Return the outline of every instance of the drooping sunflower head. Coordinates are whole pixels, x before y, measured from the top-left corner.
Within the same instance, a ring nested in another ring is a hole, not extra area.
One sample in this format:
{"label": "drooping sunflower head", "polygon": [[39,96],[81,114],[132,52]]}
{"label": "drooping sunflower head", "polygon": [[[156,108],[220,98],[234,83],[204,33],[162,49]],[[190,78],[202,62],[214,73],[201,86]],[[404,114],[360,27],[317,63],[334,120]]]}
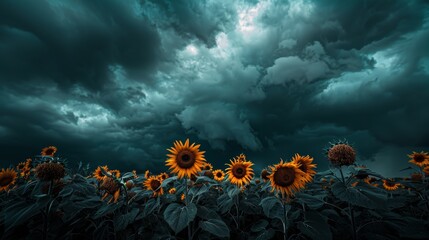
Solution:
{"label": "drooping sunflower head", "polygon": [[161,187],[162,181],[159,177],[155,176],[150,176],[149,178],[145,180],[144,185],[147,190],[149,190],[153,191],[153,195],[156,196],[162,195],[163,193],[163,188]]}
{"label": "drooping sunflower head", "polygon": [[328,158],[332,164],[332,165],[337,166],[348,166],[354,163],[355,162],[356,154],[354,148],[347,143],[344,143],[340,142],[342,143],[332,144],[331,147],[327,150],[327,154]]}
{"label": "drooping sunflower head", "polygon": [[218,181],[219,182],[223,181],[225,177],[225,173],[222,170],[218,169],[214,171],[213,172],[214,180]]}
{"label": "drooping sunflower head", "polygon": [[371,185],[377,181],[377,179],[373,177],[368,177],[364,179],[363,179],[365,183],[366,183]]}
{"label": "drooping sunflower head", "polygon": [[421,182],[423,178],[423,175],[420,173],[412,173],[411,176],[411,181],[416,182]]}
{"label": "drooping sunflower head", "polygon": [[400,185],[400,183],[395,183],[395,182],[391,180],[383,179],[383,186],[386,190],[390,191],[394,191],[398,189]]}
{"label": "drooping sunflower head", "polygon": [[163,172],[164,173],[159,174],[159,176],[161,180],[164,180],[170,177],[169,176],[167,173]]}
{"label": "drooping sunflower head", "polygon": [[129,180],[125,183],[125,187],[126,186],[128,190],[132,189],[134,186],[135,185],[133,180]]}
{"label": "drooping sunflower head", "polygon": [[48,156],[53,157],[56,152],[57,152],[57,148],[54,146],[48,146],[50,147],[46,147],[42,149],[41,154],[43,156]]}
{"label": "drooping sunflower head", "polygon": [[279,163],[270,167],[271,173],[269,177],[271,184],[272,190],[282,194],[283,198],[286,194],[287,197],[295,196],[293,195],[300,190],[305,187],[305,173],[300,169],[298,164],[294,162],[285,163],[282,159]]}
{"label": "drooping sunflower head", "polygon": [[133,178],[138,178],[139,176],[137,174],[136,170],[132,170]]}
{"label": "drooping sunflower head", "polygon": [[20,162],[19,164],[18,162],[17,168],[16,166],[17,170],[19,170],[20,171],[24,169],[26,164],[24,163],[26,162]]}
{"label": "drooping sunflower head", "polygon": [[120,195],[120,186],[118,182],[114,179],[110,177],[106,176],[104,176],[99,188],[100,191],[105,191],[104,195],[103,195],[102,199],[104,199],[108,196],[111,195],[112,197],[109,202],[113,201],[115,204],[118,200]]}
{"label": "drooping sunflower head", "polygon": [[107,172],[110,170],[108,170],[108,166],[106,165],[104,166],[98,166],[93,173],[93,175],[98,181],[102,181],[105,175],[104,176],[102,169],[101,171],[102,167],[106,173]]}
{"label": "drooping sunflower head", "polygon": [[243,185],[250,183],[250,182],[254,175],[253,168],[252,170],[253,163],[249,161],[242,161],[239,159],[234,159],[234,161],[230,160],[231,163],[225,165],[230,166],[226,169],[227,175],[228,173],[228,178],[231,183],[239,186],[240,187]]}
{"label": "drooping sunflower head", "polygon": [[59,163],[50,162],[46,162],[38,165],[35,169],[36,177],[43,181],[48,181],[57,180],[63,178],[65,175],[65,169],[63,165]]}
{"label": "drooping sunflower head", "polygon": [[409,162],[414,164],[420,167],[422,167],[426,165],[429,165],[429,154],[426,152],[420,151],[422,152],[418,153],[413,151],[413,153],[407,156],[411,158],[409,161]]}
{"label": "drooping sunflower head", "polygon": [[166,149],[171,153],[166,155],[170,158],[166,160],[166,165],[170,168],[171,172],[177,174],[178,178],[186,177],[190,178],[193,173],[195,175],[202,170],[202,167],[205,162],[204,155],[205,151],[199,151],[200,145],[194,143],[190,145],[189,142],[189,138],[183,143],[177,140],[174,144],[174,148]]}
{"label": "drooping sunflower head", "polygon": [[305,176],[304,181],[307,182],[311,182],[313,179],[313,177],[316,173],[317,172],[313,169],[316,168],[316,164],[313,164],[313,158],[307,155],[308,156],[300,156],[299,154],[295,154],[295,155],[292,159],[292,161],[298,165],[300,170],[305,173]]}
{"label": "drooping sunflower head", "polygon": [[269,176],[270,174],[267,169],[263,169],[261,173],[261,178],[262,178],[264,182],[269,181]]}
{"label": "drooping sunflower head", "polygon": [[241,154],[235,157],[234,156],[234,160],[241,161],[248,161],[246,159],[246,155],[242,153]]}
{"label": "drooping sunflower head", "polygon": [[150,176],[151,175],[149,170],[146,170],[144,174],[144,176],[147,180]]}
{"label": "drooping sunflower head", "polygon": [[168,192],[170,194],[175,194],[176,192],[176,188],[170,188]]}
{"label": "drooping sunflower head", "polygon": [[202,166],[202,170],[212,170],[213,168],[212,164],[211,164],[207,162],[205,162]]}
{"label": "drooping sunflower head", "polygon": [[0,192],[9,190],[11,186],[15,184],[16,180],[18,175],[16,171],[12,169],[8,168],[9,169],[2,169],[0,172]]}

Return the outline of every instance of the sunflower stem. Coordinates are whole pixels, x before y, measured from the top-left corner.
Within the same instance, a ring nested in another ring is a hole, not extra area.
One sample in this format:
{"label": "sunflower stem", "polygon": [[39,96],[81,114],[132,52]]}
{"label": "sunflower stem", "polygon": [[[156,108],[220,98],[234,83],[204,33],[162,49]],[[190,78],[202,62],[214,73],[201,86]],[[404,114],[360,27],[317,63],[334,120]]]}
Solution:
{"label": "sunflower stem", "polygon": [[283,239],[286,240],[287,238],[286,224],[287,222],[287,214],[285,200],[282,198],[283,211],[284,219],[282,222],[283,222],[283,232],[284,234]]}
{"label": "sunflower stem", "polygon": [[[43,240],[46,240],[47,238],[48,231],[49,217],[49,209],[50,211],[49,202],[51,201],[48,201],[48,203],[46,207],[46,210],[43,227]],[[51,200],[51,196],[53,191],[54,180],[51,180],[49,184],[48,192],[49,200]]]}
{"label": "sunflower stem", "polygon": [[[185,205],[188,206],[189,202],[188,191],[189,193],[188,180],[185,176],[184,180],[185,178],[186,190],[185,201]],[[191,226],[191,222],[190,222],[187,227],[188,233],[188,239],[190,240],[192,239]]]}
{"label": "sunflower stem", "polygon": [[[355,221],[354,216],[354,212],[352,206],[353,205],[349,202],[348,201],[348,206],[350,219],[352,227],[352,234],[353,240],[355,240],[357,239],[356,232]],[[345,180],[344,175],[342,170],[342,166],[340,166],[339,169],[342,178],[342,182],[345,184],[346,183]]]}

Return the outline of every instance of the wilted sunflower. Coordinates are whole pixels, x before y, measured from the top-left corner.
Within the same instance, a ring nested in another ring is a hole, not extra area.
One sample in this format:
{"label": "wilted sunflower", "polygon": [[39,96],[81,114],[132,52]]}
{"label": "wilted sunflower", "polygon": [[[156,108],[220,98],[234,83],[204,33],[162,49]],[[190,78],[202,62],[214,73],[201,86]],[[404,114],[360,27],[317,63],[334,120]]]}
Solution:
{"label": "wilted sunflower", "polygon": [[397,190],[401,184],[400,183],[396,183],[390,180],[383,179],[383,186],[386,190],[391,191]]}
{"label": "wilted sunflower", "polygon": [[109,203],[113,201],[115,203],[117,202],[120,196],[120,186],[118,182],[115,179],[105,176],[102,181],[99,188],[101,191],[105,191],[104,196],[103,194],[102,200],[104,200],[107,196],[111,195],[112,197],[109,201]]}
{"label": "wilted sunflower", "polygon": [[356,157],[356,153],[353,147],[352,147],[346,143],[340,143],[336,144],[332,144],[330,148],[327,150],[327,154],[328,158],[332,164],[332,165],[337,166],[348,166],[354,163]]}
{"label": "wilted sunflower", "polygon": [[205,176],[209,178],[213,179],[214,177],[213,171],[209,170],[205,170],[203,176]]}
{"label": "wilted sunflower", "polygon": [[164,173],[159,174],[159,177],[162,179],[160,180],[164,180],[170,177],[169,176],[167,173],[163,172]]}
{"label": "wilted sunflower", "polygon": [[144,185],[146,189],[153,191],[153,195],[156,196],[163,195],[163,190],[161,186],[162,182],[162,181],[159,177],[155,176],[150,176],[146,181],[145,179]]}
{"label": "wilted sunflower", "polygon": [[219,182],[223,181],[225,177],[225,173],[221,170],[219,169],[214,171],[213,170],[214,180],[215,180]]}
{"label": "wilted sunflower", "polygon": [[9,190],[10,187],[15,184],[17,177],[18,173],[14,170],[9,168],[7,169],[2,169],[0,172],[0,192]]}
{"label": "wilted sunflower", "polygon": [[147,180],[148,179],[150,175],[151,175],[149,170],[146,170],[144,174],[144,176]]}
{"label": "wilted sunflower", "polygon": [[261,178],[262,178],[264,182],[269,181],[269,177],[270,173],[267,171],[269,170],[263,169],[261,173]]}
{"label": "wilted sunflower", "polygon": [[213,168],[212,164],[211,164],[207,162],[205,162],[202,166],[202,170],[212,170]]}
{"label": "wilted sunflower", "polygon": [[166,155],[170,158],[166,162],[166,166],[170,166],[169,167],[172,173],[176,173],[179,179],[180,178],[186,177],[190,178],[193,173],[195,175],[202,170],[202,167],[205,162],[204,155],[205,151],[199,151],[200,144],[195,145],[195,143],[189,146],[189,139],[187,139],[184,144],[180,141],[176,141],[173,148],[167,149],[171,154]]}
{"label": "wilted sunflower", "polygon": [[48,181],[57,180],[63,178],[65,175],[65,169],[63,165],[59,163],[49,162],[44,162],[46,163],[39,164],[35,169],[35,171],[36,177],[43,181]]}
{"label": "wilted sunflower", "polygon": [[41,154],[43,156],[48,156],[53,157],[56,152],[57,152],[57,148],[54,146],[48,146],[50,147],[46,147],[42,149]]}
{"label": "wilted sunflower", "polygon": [[316,173],[317,172],[313,169],[316,168],[316,164],[312,164],[313,160],[313,158],[307,155],[308,156],[300,156],[299,154],[295,154],[295,155],[292,159],[292,161],[298,165],[300,170],[305,173],[304,181],[307,182],[311,182],[313,179],[313,177]]}
{"label": "wilted sunflower", "polygon": [[282,161],[281,159],[280,163],[270,167],[271,173],[269,177],[271,183],[272,191],[276,190],[277,192],[281,192],[283,197],[285,194],[289,197],[294,195],[295,192],[297,192],[305,186],[305,174],[299,167],[295,162],[291,162],[287,163]]}
{"label": "wilted sunflower", "polygon": [[170,188],[168,192],[170,193],[168,194],[175,194],[176,192],[176,188]]}
{"label": "wilted sunflower", "polygon": [[426,165],[429,165],[429,154],[426,152],[420,151],[422,152],[418,153],[413,151],[413,153],[407,156],[411,158],[409,161],[409,162],[414,164],[420,167],[422,167]]}
{"label": "wilted sunflower", "polygon": [[416,182],[421,182],[423,178],[423,175],[420,173],[415,173],[411,174],[411,181]]}
{"label": "wilted sunflower", "polygon": [[235,184],[241,187],[244,184],[248,184],[251,180],[253,177],[254,173],[252,167],[254,165],[252,162],[245,160],[246,161],[242,161],[239,159],[235,159],[234,157],[234,161],[230,160],[231,164],[227,164],[225,165],[229,166],[226,170],[228,177],[229,181],[233,184]]}
{"label": "wilted sunflower", "polygon": [[100,169],[103,168],[105,171],[106,172],[110,171],[108,170],[108,166],[106,165],[104,166],[98,166],[93,173],[93,175],[98,181],[102,181],[105,176],[103,173],[104,172]]}

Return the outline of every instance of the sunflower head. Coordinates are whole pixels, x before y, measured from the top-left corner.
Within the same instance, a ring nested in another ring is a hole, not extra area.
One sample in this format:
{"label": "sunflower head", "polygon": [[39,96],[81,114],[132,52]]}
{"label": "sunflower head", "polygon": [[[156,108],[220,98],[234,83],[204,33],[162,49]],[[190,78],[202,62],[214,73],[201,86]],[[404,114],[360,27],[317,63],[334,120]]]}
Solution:
{"label": "sunflower head", "polygon": [[421,182],[423,178],[423,175],[420,173],[415,173],[411,174],[411,181],[416,182]]}
{"label": "sunflower head", "polygon": [[175,194],[176,192],[176,188],[170,188],[168,192],[170,194]]}
{"label": "sunflower head", "polygon": [[16,166],[17,170],[19,170],[20,171],[24,169],[26,164],[24,163],[26,162],[20,162],[19,164],[18,162],[17,168]]}
{"label": "sunflower head", "polygon": [[15,184],[16,180],[18,175],[16,171],[12,169],[8,168],[9,169],[2,169],[0,172],[0,192],[9,190],[11,186]]}
{"label": "sunflower head", "polygon": [[246,155],[242,153],[241,154],[235,157],[234,156],[234,160],[241,161],[243,162],[248,160],[246,160]]}
{"label": "sunflower head", "polygon": [[305,176],[304,181],[307,182],[311,182],[313,179],[313,177],[316,173],[317,172],[313,169],[316,168],[316,164],[313,164],[313,158],[307,155],[308,156],[300,156],[299,154],[295,154],[295,155],[292,159],[293,162],[298,166],[301,171],[305,173]]}
{"label": "sunflower head", "polygon": [[246,161],[242,161],[239,159],[234,159],[234,161],[230,160],[231,163],[225,165],[230,166],[226,169],[228,176],[228,178],[231,183],[239,186],[240,187],[249,183],[253,177],[254,175],[253,168],[252,170],[253,163],[249,161],[245,160]]}
{"label": "sunflower head", "polygon": [[214,177],[213,171],[209,170],[204,171],[204,174],[203,175],[209,178],[213,179]]}
{"label": "sunflower head", "polygon": [[150,176],[149,178],[145,180],[144,185],[147,190],[149,190],[153,191],[153,195],[156,196],[162,195],[163,193],[163,188],[161,187],[162,181],[158,176]]}
{"label": "sunflower head", "polygon": [[260,179],[256,179],[255,182],[257,184],[261,183],[260,182]]}
{"label": "sunflower head", "polygon": [[151,175],[149,170],[146,170],[144,174],[144,176],[147,180],[150,176]]}
{"label": "sunflower head", "polygon": [[426,165],[429,165],[429,154],[426,152],[421,151],[420,153],[414,152],[411,154],[407,156],[411,158],[409,161],[409,162],[414,164],[420,167],[422,167]]}
{"label": "sunflower head", "polygon": [[166,165],[170,168],[171,172],[177,174],[178,178],[186,177],[190,178],[193,173],[195,175],[202,170],[202,167],[205,162],[204,151],[199,151],[200,145],[194,143],[190,145],[188,139],[183,143],[177,140],[174,144],[174,148],[166,149],[171,153],[166,155],[170,158],[166,160]]}
{"label": "sunflower head", "polygon": [[212,170],[213,168],[212,164],[211,164],[207,162],[205,162],[202,166],[202,170]]}
{"label": "sunflower head", "polygon": [[383,180],[383,186],[386,190],[390,191],[394,191],[398,189],[400,185],[399,183],[395,183],[393,180],[389,179],[390,180],[384,179]]}
{"label": "sunflower head", "polygon": [[136,170],[132,170],[133,178],[136,178],[134,179],[138,178],[138,176]]}
{"label": "sunflower head", "polygon": [[213,175],[214,179],[215,180],[219,182],[223,181],[225,177],[225,173],[221,170],[220,169],[213,171]]}
{"label": "sunflower head", "polygon": [[47,181],[58,180],[64,177],[65,175],[65,169],[63,165],[59,163],[50,162],[46,162],[38,165],[35,169],[36,177],[43,181]]}
{"label": "sunflower head", "polygon": [[377,179],[373,177],[368,177],[364,179],[363,179],[365,183],[366,183],[371,185],[377,181]]}
{"label": "sunflower head", "polygon": [[122,173],[118,170],[112,170],[108,171],[111,175],[117,178],[120,178],[121,174]]}
{"label": "sunflower head", "polygon": [[118,182],[114,179],[107,176],[104,176],[99,188],[99,190],[104,191],[106,192],[104,194],[102,198],[103,199],[110,195],[113,197],[109,200],[109,204],[112,200],[115,204],[118,200],[120,195],[120,186]]}
{"label": "sunflower head", "polygon": [[332,146],[327,150],[327,154],[328,158],[332,164],[332,165],[337,166],[348,166],[354,163],[355,162],[356,154],[354,148],[347,143],[337,143],[337,144],[330,145]]}
{"label": "sunflower head", "polygon": [[300,169],[298,164],[294,162],[285,163],[282,159],[279,163],[270,167],[271,173],[269,177],[271,183],[272,191],[280,192],[284,198],[285,194],[288,198],[294,196],[295,192],[299,191],[305,187],[305,173]]}
{"label": "sunflower head", "polygon": [[57,152],[57,148],[54,146],[48,146],[50,147],[46,147],[42,149],[41,154],[43,156],[48,156],[53,157],[56,152]]}
{"label": "sunflower head", "polygon": [[106,172],[110,171],[109,170],[107,165],[103,166],[98,166],[93,173],[93,175],[98,181],[102,181],[105,175],[104,175],[102,170],[100,169],[102,169]]}
{"label": "sunflower head", "polygon": [[263,169],[261,173],[261,178],[262,178],[264,182],[269,181],[269,176],[270,174],[267,169]]}
{"label": "sunflower head", "polygon": [[164,173],[159,174],[159,177],[162,179],[160,180],[164,180],[170,177],[169,176],[168,174],[164,172]]}

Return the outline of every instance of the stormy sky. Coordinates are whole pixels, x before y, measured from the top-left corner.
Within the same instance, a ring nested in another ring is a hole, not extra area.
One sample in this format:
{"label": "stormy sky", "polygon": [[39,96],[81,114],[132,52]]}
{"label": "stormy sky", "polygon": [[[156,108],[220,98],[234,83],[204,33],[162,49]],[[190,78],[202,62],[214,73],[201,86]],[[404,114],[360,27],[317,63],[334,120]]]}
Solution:
{"label": "stormy sky", "polygon": [[424,1],[347,1],[317,0],[188,1],[184,0],[122,1],[117,0],[89,1],[27,1],[5,0],[0,2],[0,147],[2,168],[35,155],[45,146],[54,145],[59,148],[58,154],[67,158],[71,168],[81,161],[94,167],[107,163],[110,168],[165,171],[166,150],[177,139],[201,143],[201,149],[206,151],[206,158],[217,168],[224,168],[229,159],[244,152],[259,170],[282,159],[288,160],[295,153],[313,156],[320,170],[326,170],[329,165],[322,149],[335,139],[347,139],[357,150],[358,162],[388,176],[399,176],[398,170],[408,166],[406,154],[429,149],[429,3]]}

